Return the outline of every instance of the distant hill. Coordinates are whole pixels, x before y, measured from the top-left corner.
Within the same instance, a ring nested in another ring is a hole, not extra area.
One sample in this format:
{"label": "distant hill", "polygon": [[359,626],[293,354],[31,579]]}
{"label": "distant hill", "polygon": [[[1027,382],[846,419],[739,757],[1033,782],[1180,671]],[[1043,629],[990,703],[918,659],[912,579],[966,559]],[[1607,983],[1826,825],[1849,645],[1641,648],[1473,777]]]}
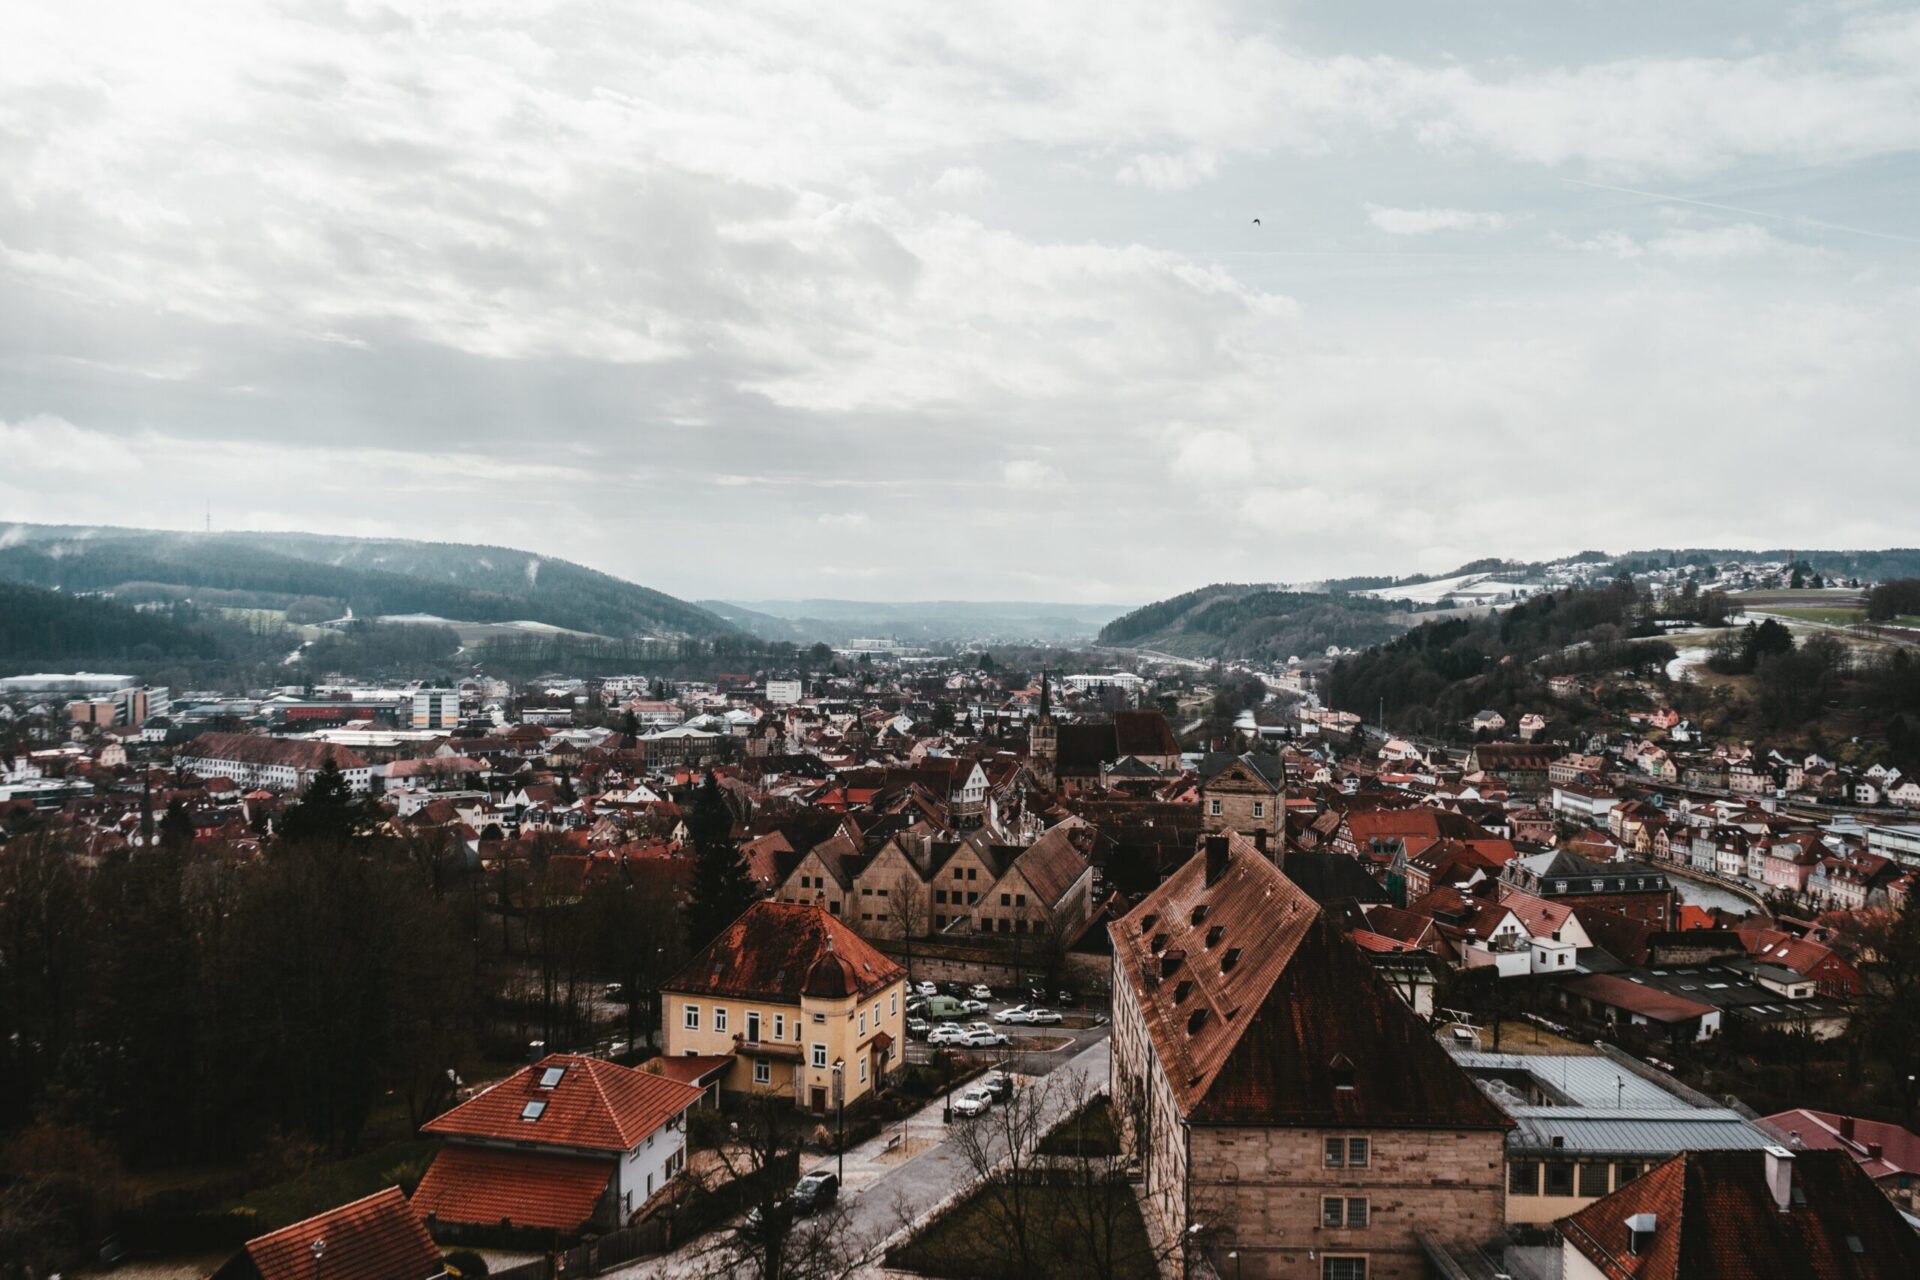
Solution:
{"label": "distant hill", "polygon": [[1332,646],[1361,647],[1389,640],[1406,629],[1398,619],[1401,606],[1372,597],[1326,592],[1289,591],[1262,584],[1214,584],[1133,611],[1107,624],[1099,633],[1098,642],[1110,646],[1152,649],[1190,658],[1237,658],[1281,662],[1293,655],[1305,656]]}
{"label": "distant hill", "polygon": [[1104,624],[1125,610],[1124,605],[1039,602],[933,601],[895,603],[816,598],[743,602],[701,601],[702,606],[739,628],[764,639],[843,644],[855,638],[890,637],[917,644],[1016,643],[1071,644],[1090,640]]}
{"label": "distant hill", "polygon": [[0,673],[81,666],[141,665],[165,661],[192,661],[217,657],[220,647],[214,638],[166,614],[135,610],[105,599],[77,596],[0,580]]}
{"label": "distant hill", "polygon": [[104,592],[126,605],[189,601],[198,606],[283,611],[293,623],[403,615],[469,622],[529,621],[622,639],[645,636],[708,638],[735,634],[735,628],[708,611],[671,596],[556,558],[495,546],[338,537],[301,533],[201,533],[93,527],[16,524],[0,527],[0,579],[72,592]]}

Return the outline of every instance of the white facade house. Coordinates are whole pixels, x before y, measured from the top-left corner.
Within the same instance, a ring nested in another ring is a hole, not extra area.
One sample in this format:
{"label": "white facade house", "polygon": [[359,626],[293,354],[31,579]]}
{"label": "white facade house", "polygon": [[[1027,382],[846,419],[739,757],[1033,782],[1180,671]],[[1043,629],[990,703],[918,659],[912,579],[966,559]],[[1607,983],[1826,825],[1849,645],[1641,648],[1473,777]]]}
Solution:
{"label": "white facade house", "polygon": [[766,698],[769,703],[776,706],[792,705],[801,701],[804,695],[804,681],[797,679],[769,679],[766,683]]}

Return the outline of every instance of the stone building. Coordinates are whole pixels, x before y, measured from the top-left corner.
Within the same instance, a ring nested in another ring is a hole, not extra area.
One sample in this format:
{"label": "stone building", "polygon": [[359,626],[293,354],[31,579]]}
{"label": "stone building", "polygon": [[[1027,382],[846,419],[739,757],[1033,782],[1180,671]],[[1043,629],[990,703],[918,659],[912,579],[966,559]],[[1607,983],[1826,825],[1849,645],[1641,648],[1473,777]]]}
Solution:
{"label": "stone building", "polygon": [[1284,826],[1284,763],[1278,755],[1251,753],[1238,754],[1218,753],[1205,756],[1199,770],[1202,825],[1206,832],[1234,831],[1249,835],[1262,831],[1276,837]]}
{"label": "stone building", "polygon": [[1256,1280],[1399,1280],[1428,1274],[1417,1231],[1460,1243],[1493,1239],[1502,1230],[1504,1141],[1511,1123],[1461,1071],[1328,916],[1247,838],[1230,832],[1203,837],[1202,851],[1113,926],[1113,1047],[1111,1086],[1125,1141],[1141,1158],[1150,1229],[1161,1242],[1186,1241],[1220,1268]]}

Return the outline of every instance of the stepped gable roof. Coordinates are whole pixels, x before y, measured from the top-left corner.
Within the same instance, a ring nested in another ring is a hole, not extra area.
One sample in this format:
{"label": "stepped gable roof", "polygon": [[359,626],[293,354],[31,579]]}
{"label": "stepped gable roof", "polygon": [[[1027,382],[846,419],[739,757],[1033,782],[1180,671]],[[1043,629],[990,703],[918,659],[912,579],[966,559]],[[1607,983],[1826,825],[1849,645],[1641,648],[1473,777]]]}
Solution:
{"label": "stepped gable roof", "polygon": [[674,1116],[700,1101],[702,1091],[676,1081],[582,1055],[552,1054],[423,1125],[421,1131],[452,1137],[472,1137],[617,1152],[632,1150]]}
{"label": "stepped gable roof", "polygon": [[[618,1165],[612,1160],[450,1144],[440,1150],[413,1195],[416,1208],[442,1222],[498,1225],[504,1218],[514,1226],[573,1231],[591,1219]],[[298,1280],[313,1280],[311,1271],[302,1274]]]}
{"label": "stepped gable roof", "polygon": [[661,987],[668,992],[796,1003],[807,987],[816,963],[831,950],[848,969],[851,994],[868,995],[905,977],[904,970],[827,911],[813,904],[790,904],[762,900],[755,903]]}
{"label": "stepped gable roof", "polygon": [[1384,985],[1365,956],[1307,894],[1244,837],[1234,834],[1202,840],[1202,850],[1110,929],[1115,953],[1182,1114],[1193,1124],[1505,1128],[1512,1124],[1452,1061],[1410,1009]]}
{"label": "stepped gable roof", "polygon": [[[1790,1206],[1782,1211],[1767,1181],[1768,1153],[1751,1149],[1680,1152],[1619,1190],[1557,1223],[1567,1242],[1609,1280],[1888,1280],[1920,1275],[1920,1241],[1898,1211],[1842,1151],[1801,1151],[1790,1157]],[[1630,1245],[1628,1219],[1651,1214],[1653,1231],[1636,1253]]]}
{"label": "stepped gable roof", "polygon": [[[217,1274],[235,1280],[252,1274],[262,1280],[311,1280],[322,1263],[327,1280],[432,1280],[445,1274],[442,1257],[416,1209],[397,1185],[248,1241],[237,1258]],[[252,1269],[238,1265],[242,1256]]]}

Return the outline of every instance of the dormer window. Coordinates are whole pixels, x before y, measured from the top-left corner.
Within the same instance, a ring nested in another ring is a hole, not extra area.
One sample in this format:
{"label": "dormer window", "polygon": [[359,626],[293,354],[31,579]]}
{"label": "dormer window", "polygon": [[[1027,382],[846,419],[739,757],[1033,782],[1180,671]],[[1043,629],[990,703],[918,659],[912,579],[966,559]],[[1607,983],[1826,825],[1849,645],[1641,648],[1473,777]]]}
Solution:
{"label": "dormer window", "polygon": [[1164,931],[1155,935],[1151,942],[1151,950],[1157,954],[1165,949],[1169,939],[1169,937]]}
{"label": "dormer window", "polygon": [[1142,936],[1147,936],[1160,919],[1157,913],[1150,913],[1141,919],[1140,932]]}
{"label": "dormer window", "polygon": [[1328,1065],[1334,1089],[1341,1091],[1351,1091],[1356,1087],[1357,1074],[1354,1062],[1346,1054],[1337,1054]]}
{"label": "dormer window", "polygon": [[1214,925],[1208,929],[1205,940],[1205,946],[1210,949],[1219,943],[1224,934],[1224,926]]}
{"label": "dormer window", "polygon": [[1190,924],[1197,927],[1206,919],[1209,909],[1207,904],[1203,903],[1193,907],[1190,917]]}
{"label": "dormer window", "polygon": [[1176,1005],[1183,1003],[1192,991],[1193,983],[1189,980],[1183,980],[1176,985],[1174,996],[1174,1001]]}
{"label": "dormer window", "polygon": [[1198,1033],[1206,1023],[1209,1013],[1208,1009],[1204,1007],[1195,1010],[1188,1018],[1187,1027],[1190,1036]]}
{"label": "dormer window", "polygon": [[1237,964],[1242,953],[1242,948],[1234,947],[1227,950],[1222,957],[1221,966],[1221,971],[1223,975],[1231,971]]}

